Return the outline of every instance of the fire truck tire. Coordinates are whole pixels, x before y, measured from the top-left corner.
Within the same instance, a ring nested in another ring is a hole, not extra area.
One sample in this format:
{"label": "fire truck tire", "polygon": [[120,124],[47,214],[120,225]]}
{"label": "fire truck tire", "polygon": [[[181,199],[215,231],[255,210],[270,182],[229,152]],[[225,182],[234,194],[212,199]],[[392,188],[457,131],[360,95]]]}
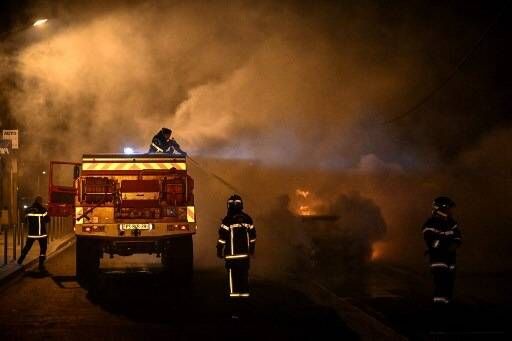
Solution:
{"label": "fire truck tire", "polygon": [[185,283],[192,281],[193,271],[193,243],[192,236],[183,236],[185,237],[180,237],[169,239],[165,242],[161,258],[162,263],[169,272],[173,280]]}
{"label": "fire truck tire", "polygon": [[92,239],[77,237],[76,244],[76,275],[78,283],[85,287],[89,286],[96,281],[99,269],[100,258],[99,245],[98,241]]}

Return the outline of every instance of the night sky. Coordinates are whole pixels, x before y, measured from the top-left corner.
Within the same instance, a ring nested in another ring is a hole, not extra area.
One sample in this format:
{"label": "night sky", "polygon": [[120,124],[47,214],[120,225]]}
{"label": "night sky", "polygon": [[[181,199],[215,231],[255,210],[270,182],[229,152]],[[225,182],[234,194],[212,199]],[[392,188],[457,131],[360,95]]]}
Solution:
{"label": "night sky", "polygon": [[[375,103],[368,103],[368,110],[373,113],[357,124],[365,131],[373,129],[383,130],[399,143],[416,146],[419,151],[429,154],[432,150],[443,160],[449,160],[459,153],[474,146],[487,134],[496,128],[509,126],[511,120],[509,99],[511,90],[510,43],[510,10],[499,1],[403,1],[385,2],[363,1],[325,1],[315,6],[298,2],[289,2],[282,6],[299,16],[305,25],[317,27],[335,43],[342,53],[346,41],[361,40],[370,43],[366,49],[363,62],[385,68],[387,64],[392,68],[401,63],[409,63],[412,55],[415,59],[413,67],[400,69],[409,83],[399,93],[399,97],[394,94]],[[36,17],[57,17],[68,24],[90,18],[126,7],[135,6],[141,2],[131,1],[90,2],[86,5],[79,1],[16,1],[8,0],[1,3],[1,32],[5,39],[13,32],[29,25]],[[14,113],[6,107],[4,98],[2,116],[4,121]],[[394,159],[399,157],[395,151],[389,158]],[[356,138],[366,138],[355,131]],[[367,73],[373,73],[369,67]]]}

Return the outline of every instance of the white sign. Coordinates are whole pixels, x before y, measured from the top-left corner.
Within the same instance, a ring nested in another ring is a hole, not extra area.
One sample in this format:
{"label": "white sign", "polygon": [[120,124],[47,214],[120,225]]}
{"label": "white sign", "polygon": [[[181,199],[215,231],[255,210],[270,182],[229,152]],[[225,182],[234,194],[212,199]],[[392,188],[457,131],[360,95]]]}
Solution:
{"label": "white sign", "polygon": [[12,144],[12,149],[18,149],[19,145],[18,143],[19,141],[19,137],[18,130],[16,129],[14,130],[3,130],[3,133],[2,138],[5,140],[10,140]]}

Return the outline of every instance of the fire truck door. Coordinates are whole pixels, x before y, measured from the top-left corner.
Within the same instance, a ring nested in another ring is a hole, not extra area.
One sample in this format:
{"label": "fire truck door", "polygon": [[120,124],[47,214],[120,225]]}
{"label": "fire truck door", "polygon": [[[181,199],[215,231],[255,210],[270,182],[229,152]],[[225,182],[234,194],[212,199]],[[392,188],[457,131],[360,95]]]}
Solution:
{"label": "fire truck door", "polygon": [[59,216],[61,217],[74,215],[74,211],[75,197],[77,193],[77,180],[80,174],[80,163],[54,161],[50,161],[49,183],[49,200],[48,209],[50,216]]}

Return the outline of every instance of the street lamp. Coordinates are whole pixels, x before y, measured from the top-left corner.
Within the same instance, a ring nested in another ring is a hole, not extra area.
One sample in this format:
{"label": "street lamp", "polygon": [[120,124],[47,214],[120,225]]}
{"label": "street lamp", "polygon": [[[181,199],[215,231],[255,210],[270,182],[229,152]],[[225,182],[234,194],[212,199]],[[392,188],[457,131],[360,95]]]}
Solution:
{"label": "street lamp", "polygon": [[42,18],[37,20],[32,24],[32,26],[37,27],[45,25],[48,21],[48,19],[46,18]]}

